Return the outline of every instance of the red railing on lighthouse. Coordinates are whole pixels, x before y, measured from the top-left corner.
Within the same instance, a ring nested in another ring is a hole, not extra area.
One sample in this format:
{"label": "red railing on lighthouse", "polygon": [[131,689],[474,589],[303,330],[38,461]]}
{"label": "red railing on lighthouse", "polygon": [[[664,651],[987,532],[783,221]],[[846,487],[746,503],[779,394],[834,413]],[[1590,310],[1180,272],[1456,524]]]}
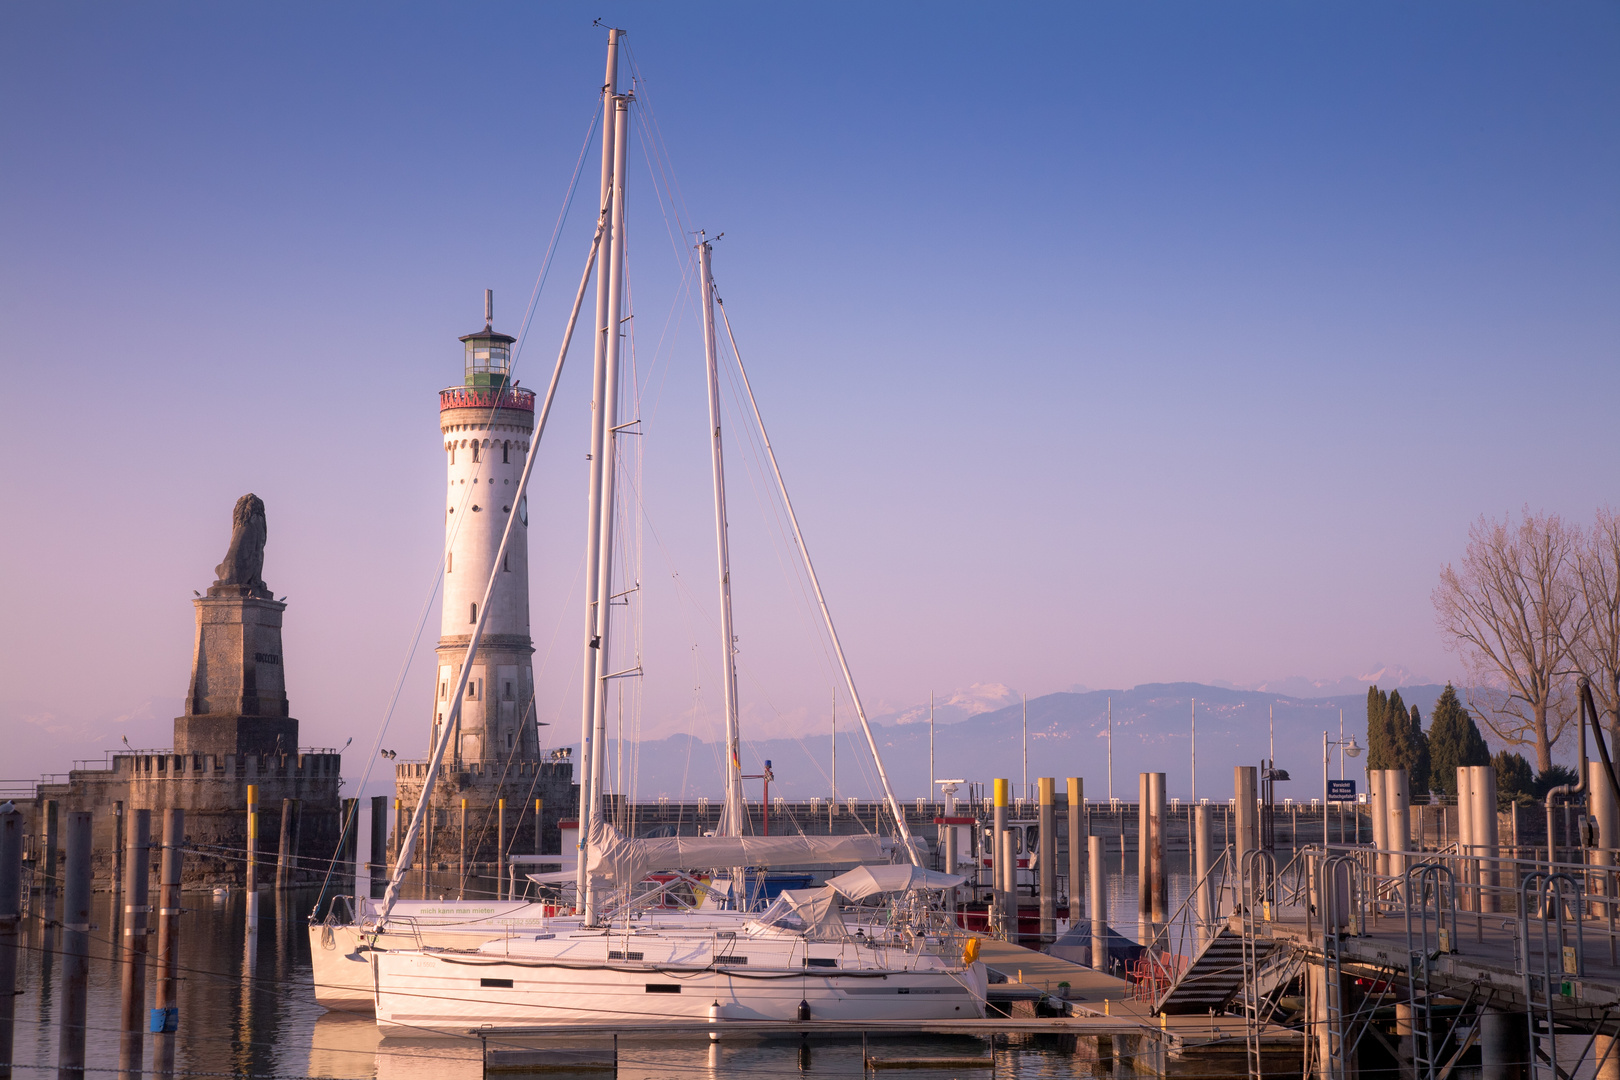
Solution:
{"label": "red railing on lighthouse", "polygon": [[441,391],[441,410],[456,408],[506,408],[534,412],[535,392],[526,389],[509,387],[501,389],[461,386],[448,388]]}

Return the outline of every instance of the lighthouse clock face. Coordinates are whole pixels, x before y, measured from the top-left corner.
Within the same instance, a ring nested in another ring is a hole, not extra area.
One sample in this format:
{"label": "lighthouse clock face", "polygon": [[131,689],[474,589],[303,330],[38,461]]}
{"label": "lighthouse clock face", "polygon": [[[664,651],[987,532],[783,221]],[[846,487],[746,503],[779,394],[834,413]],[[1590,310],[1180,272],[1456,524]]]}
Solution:
{"label": "lighthouse clock face", "polygon": [[518,515],[521,522],[526,526],[528,523],[526,494],[520,498],[518,505]]}

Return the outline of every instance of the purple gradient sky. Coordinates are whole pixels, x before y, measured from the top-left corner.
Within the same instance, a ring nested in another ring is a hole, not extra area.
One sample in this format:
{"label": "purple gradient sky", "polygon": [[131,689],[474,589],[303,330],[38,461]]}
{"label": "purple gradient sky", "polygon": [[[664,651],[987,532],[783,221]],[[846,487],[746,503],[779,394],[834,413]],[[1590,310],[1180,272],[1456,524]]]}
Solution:
{"label": "purple gradient sky", "polygon": [[[165,745],[191,657],[191,592],[211,582],[236,496],[253,489],[269,504],[268,581],[290,599],[286,648],[293,705],[308,744],[371,743],[437,562],[442,469],[435,391],[459,377],[459,335],[476,328],[485,286],[509,329],[528,294],[591,112],[604,49],[595,15],[626,27],[693,225],[720,232],[716,271],[869,706],[899,708],[978,681],[1043,692],[1159,681],[1338,677],[1393,662],[1440,681],[1459,672],[1435,630],[1428,592],[1475,517],[1529,505],[1583,518],[1613,495],[1619,452],[1607,426],[1620,381],[1620,12],[1611,4],[882,6],[606,5],[8,5],[0,10],[0,347],[9,456],[0,542],[0,720],[56,735],[0,771],[26,776],[123,729]],[[716,716],[712,565],[700,359],[691,306],[676,311],[678,261],[643,164],[632,175],[632,268],[645,398],[646,731],[711,733]],[[738,459],[733,512],[744,694],[753,731],[820,726],[832,680]],[[546,687],[541,713],[573,731],[587,363],[576,352],[534,488],[534,634]],[[588,212],[575,207],[519,375],[543,384],[585,244]],[[425,736],[431,673],[415,666],[388,742],[414,756]]]}

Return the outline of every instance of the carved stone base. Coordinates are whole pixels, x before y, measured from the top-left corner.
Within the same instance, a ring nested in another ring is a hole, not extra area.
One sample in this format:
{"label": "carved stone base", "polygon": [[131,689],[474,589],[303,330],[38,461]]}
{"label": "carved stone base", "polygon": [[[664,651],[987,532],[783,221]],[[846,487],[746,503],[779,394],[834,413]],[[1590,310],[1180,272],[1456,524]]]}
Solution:
{"label": "carved stone base", "polygon": [[284,604],[260,595],[251,586],[213,586],[208,597],[195,599],[196,631],[191,681],[183,715],[175,719],[175,752],[197,754],[293,754],[298,750],[298,722],[291,717],[285,689],[281,633]]}
{"label": "carved stone base", "polygon": [[296,754],[298,747],[298,720],[285,717],[259,717],[235,715],[188,715],[175,718],[174,728],[175,752],[181,754],[243,755],[250,754],[274,755],[279,754]]}

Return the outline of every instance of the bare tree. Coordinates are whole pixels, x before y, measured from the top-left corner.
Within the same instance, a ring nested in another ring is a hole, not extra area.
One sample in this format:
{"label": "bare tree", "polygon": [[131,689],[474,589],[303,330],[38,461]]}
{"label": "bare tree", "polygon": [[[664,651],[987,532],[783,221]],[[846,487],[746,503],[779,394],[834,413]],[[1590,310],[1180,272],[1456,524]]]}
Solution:
{"label": "bare tree", "polygon": [[1591,530],[1584,535],[1576,550],[1576,575],[1585,613],[1580,635],[1572,642],[1573,658],[1579,670],[1589,677],[1594,696],[1611,732],[1620,732],[1620,702],[1616,702],[1615,681],[1620,672],[1620,519],[1608,506],[1598,510]]}
{"label": "bare tree", "polygon": [[1466,554],[1458,567],[1447,564],[1432,595],[1439,625],[1468,667],[1472,686],[1469,698],[1493,732],[1511,745],[1534,744],[1538,770],[1550,769],[1552,749],[1570,722],[1571,711],[1566,693],[1573,643],[1584,636],[1584,611],[1576,578],[1576,551],[1581,539],[1579,529],[1567,527],[1557,515],[1532,515],[1526,506],[1521,523],[1514,525],[1510,516],[1499,522],[1481,517],[1470,530]]}

